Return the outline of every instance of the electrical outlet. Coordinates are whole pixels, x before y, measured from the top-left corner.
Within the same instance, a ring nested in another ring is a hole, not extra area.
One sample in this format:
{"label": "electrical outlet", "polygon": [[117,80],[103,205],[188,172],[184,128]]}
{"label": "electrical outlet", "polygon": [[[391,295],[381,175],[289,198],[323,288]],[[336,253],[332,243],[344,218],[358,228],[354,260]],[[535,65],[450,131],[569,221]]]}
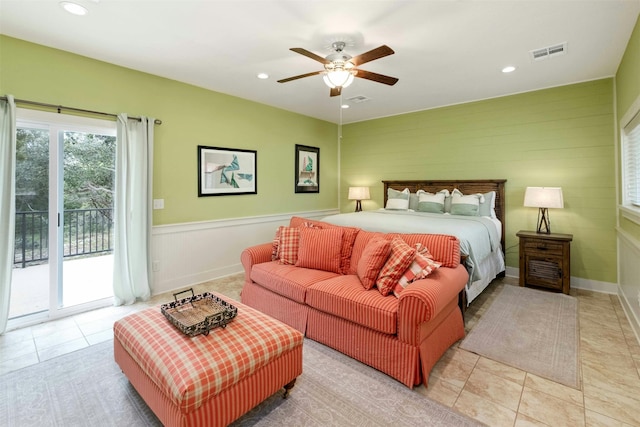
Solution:
{"label": "electrical outlet", "polygon": [[155,272],[159,271],[160,267],[160,262],[158,260],[154,260],[156,261],[153,261],[152,266],[153,271]]}
{"label": "electrical outlet", "polygon": [[164,209],[164,199],[154,199],[153,202],[153,209]]}

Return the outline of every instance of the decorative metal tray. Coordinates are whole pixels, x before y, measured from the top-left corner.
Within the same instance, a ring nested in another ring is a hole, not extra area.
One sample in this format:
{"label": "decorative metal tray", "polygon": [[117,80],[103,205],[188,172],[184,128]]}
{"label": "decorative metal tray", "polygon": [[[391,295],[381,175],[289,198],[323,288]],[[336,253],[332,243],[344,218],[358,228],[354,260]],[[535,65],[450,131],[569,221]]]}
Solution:
{"label": "decorative metal tray", "polygon": [[[194,296],[193,288],[173,294],[175,301],[161,305],[161,311],[166,318],[183,333],[191,337],[200,334],[208,335],[210,330],[219,327],[224,328],[237,314],[237,308],[223,300],[208,292]],[[186,292],[191,292],[191,297],[189,297],[178,300],[177,296]]]}

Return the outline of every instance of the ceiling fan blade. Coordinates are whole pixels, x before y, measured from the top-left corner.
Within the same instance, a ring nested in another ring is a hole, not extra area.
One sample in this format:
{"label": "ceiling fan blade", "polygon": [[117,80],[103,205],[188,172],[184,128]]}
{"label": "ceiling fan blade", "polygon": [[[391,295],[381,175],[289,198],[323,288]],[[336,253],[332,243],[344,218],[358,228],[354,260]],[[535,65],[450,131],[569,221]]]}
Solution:
{"label": "ceiling fan blade", "polygon": [[303,48],[290,48],[291,51],[295,52],[312,59],[319,62],[323,64],[326,64],[330,62],[326,60],[326,59],[307,50]]}
{"label": "ceiling fan blade", "polygon": [[303,78],[320,74],[324,72],[325,71],[315,71],[317,72],[313,72],[295,76],[283,79],[276,81],[279,83],[284,83],[295,80]]}
{"label": "ceiling fan blade", "polygon": [[385,45],[379,47],[364,53],[356,56],[349,60],[356,66],[387,56],[395,53],[391,48]]}
{"label": "ceiling fan blade", "polygon": [[358,69],[354,77],[362,78],[389,85],[391,86],[398,82],[397,78],[379,74],[367,71]]}
{"label": "ceiling fan blade", "polygon": [[331,89],[330,90],[330,97],[332,97],[337,96],[341,94],[341,89],[343,88],[339,86]]}

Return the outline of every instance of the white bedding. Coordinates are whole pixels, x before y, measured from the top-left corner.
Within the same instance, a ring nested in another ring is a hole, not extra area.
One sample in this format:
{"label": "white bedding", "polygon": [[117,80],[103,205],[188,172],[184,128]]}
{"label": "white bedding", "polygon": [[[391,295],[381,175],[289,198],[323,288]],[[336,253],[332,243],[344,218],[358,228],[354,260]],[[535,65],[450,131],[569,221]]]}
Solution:
{"label": "white bedding", "polygon": [[460,241],[461,255],[466,257],[465,266],[469,273],[469,280],[466,290],[468,304],[477,297],[499,273],[505,270],[504,256],[500,245],[502,225],[498,219],[486,217],[468,217],[457,215],[441,214],[407,211],[393,211],[383,209],[376,211],[370,211],[333,215],[323,218],[323,221],[339,225],[359,227],[364,230],[386,232],[442,234],[455,235]]}

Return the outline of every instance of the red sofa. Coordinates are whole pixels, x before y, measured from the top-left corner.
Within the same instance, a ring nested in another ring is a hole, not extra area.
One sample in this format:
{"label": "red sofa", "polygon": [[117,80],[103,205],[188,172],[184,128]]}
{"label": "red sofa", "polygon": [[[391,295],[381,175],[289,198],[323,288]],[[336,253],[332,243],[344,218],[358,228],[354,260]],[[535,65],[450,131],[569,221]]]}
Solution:
{"label": "red sofa", "polygon": [[[457,299],[468,280],[468,272],[460,263],[459,242],[454,236],[425,234],[386,234],[339,226],[293,216],[290,222],[290,228],[314,227],[342,229],[342,245],[340,249],[340,271],[328,271],[283,264],[279,260],[273,261],[273,242],[247,248],[242,252],[241,259],[245,272],[245,282],[241,294],[241,301],[299,330],[309,338],[329,346],[387,374],[409,387],[423,383],[426,387],[431,369],[450,346],[464,336],[464,323]],[[392,294],[384,296],[375,288],[365,290],[357,273],[358,263],[369,243],[375,238],[391,239],[397,235],[411,246],[419,242],[426,246],[434,259],[443,265],[425,278],[410,283],[397,297]]]}

